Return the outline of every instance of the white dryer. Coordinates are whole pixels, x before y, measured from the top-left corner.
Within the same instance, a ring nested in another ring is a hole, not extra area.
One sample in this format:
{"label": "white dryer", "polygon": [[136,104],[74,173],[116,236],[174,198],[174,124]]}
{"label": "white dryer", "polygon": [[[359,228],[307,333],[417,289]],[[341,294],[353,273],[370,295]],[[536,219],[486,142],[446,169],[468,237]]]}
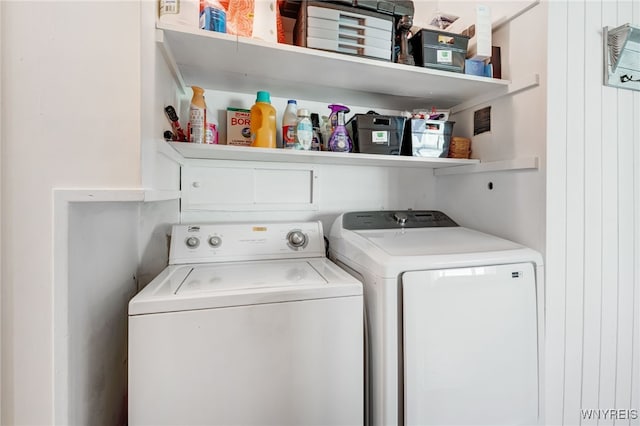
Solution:
{"label": "white dryer", "polygon": [[443,213],[436,211],[408,211],[349,212],[337,217],[330,232],[329,257],[364,282],[367,337],[367,423],[373,425],[530,425],[539,423],[540,407],[540,334],[542,319],[539,300],[542,294],[543,264],[540,254],[519,244],[459,226]]}
{"label": "white dryer", "polygon": [[321,222],[287,223],[176,225],[172,231],[169,266],[129,302],[129,425],[358,425],[363,423],[364,400],[363,331],[362,284],[326,258]]}

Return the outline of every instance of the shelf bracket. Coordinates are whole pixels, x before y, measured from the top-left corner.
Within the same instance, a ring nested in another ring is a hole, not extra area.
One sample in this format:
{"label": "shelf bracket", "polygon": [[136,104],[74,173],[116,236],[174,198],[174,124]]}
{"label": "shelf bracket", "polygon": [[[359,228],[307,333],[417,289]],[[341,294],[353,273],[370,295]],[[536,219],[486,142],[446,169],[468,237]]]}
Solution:
{"label": "shelf bracket", "polygon": [[539,162],[538,157],[529,157],[525,158],[519,158],[508,160],[486,162],[477,164],[466,165],[450,167],[446,168],[434,169],[434,176],[441,176],[486,172],[505,171],[528,170],[537,170],[539,167]]}
{"label": "shelf bracket", "polygon": [[502,18],[493,23],[492,32],[493,32],[499,29],[512,21],[516,18],[522,15],[527,12],[531,9],[540,4],[540,0],[533,0],[511,15],[507,17]]}
{"label": "shelf bracket", "polygon": [[487,103],[496,99],[507,96],[513,95],[531,88],[539,86],[540,82],[539,74],[534,74],[527,80],[517,81],[510,84],[506,92],[500,92],[498,93],[494,92],[479,96],[457,105],[451,108],[451,114],[455,114],[469,109],[481,104]]}
{"label": "shelf bracket", "polygon": [[164,31],[160,29],[156,29],[156,41],[159,46],[163,56],[172,75],[182,95],[186,95],[186,85],[183,78],[181,73],[169,46],[166,41]]}

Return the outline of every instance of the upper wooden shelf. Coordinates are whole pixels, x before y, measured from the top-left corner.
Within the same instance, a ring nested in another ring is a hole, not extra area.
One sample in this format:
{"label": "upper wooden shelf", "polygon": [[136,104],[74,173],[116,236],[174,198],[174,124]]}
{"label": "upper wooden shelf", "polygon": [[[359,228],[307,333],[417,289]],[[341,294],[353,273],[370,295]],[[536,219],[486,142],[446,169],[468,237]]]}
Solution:
{"label": "upper wooden shelf", "polygon": [[197,85],[207,89],[251,93],[261,90],[269,90],[274,97],[297,98],[303,92],[306,98],[330,103],[335,102],[364,106],[373,105],[400,110],[435,107],[449,108],[482,95],[507,93],[510,81],[501,80],[411,66],[283,44],[276,44],[243,37],[159,23],[157,38],[177,76],[186,86]]}
{"label": "upper wooden shelf", "polygon": [[179,158],[169,153],[166,154],[177,160],[186,159],[258,161],[294,163],[325,164],[359,166],[407,167],[420,168],[430,168],[434,169],[448,167],[479,164],[479,160],[471,159],[433,158],[387,155],[352,153],[326,152],[277,149],[219,145],[207,145],[179,142],[169,142],[157,141],[162,144],[167,144],[180,154]]}

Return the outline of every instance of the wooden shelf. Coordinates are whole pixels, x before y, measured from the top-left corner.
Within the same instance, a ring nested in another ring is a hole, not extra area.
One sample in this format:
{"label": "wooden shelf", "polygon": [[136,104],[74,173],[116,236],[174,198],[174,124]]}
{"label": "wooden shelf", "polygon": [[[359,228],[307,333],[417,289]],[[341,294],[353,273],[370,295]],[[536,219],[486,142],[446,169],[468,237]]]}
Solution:
{"label": "wooden shelf", "polygon": [[405,110],[435,106],[439,108],[450,108],[471,99],[489,94],[499,95],[508,92],[509,81],[417,67],[283,44],[276,44],[248,38],[178,26],[158,24],[157,39],[178,81],[185,86],[196,85],[209,89],[248,93],[253,93],[259,90],[269,90],[273,96],[296,98],[303,92],[306,98],[327,102],[344,102],[357,105],[379,105],[392,109]]}
{"label": "wooden shelf", "polygon": [[220,145],[206,145],[178,142],[161,142],[170,146],[185,159],[205,159],[276,162],[322,164],[360,166],[407,167],[432,169],[465,165],[473,165],[478,164],[480,160],[468,159],[432,158],[352,153],[305,151]]}

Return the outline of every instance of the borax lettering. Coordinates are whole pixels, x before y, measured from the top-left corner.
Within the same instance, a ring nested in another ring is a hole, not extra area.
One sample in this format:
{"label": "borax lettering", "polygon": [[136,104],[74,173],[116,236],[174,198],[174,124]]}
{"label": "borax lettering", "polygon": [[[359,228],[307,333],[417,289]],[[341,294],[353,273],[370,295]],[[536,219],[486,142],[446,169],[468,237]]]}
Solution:
{"label": "borax lettering", "polygon": [[235,126],[236,125],[250,125],[250,118],[238,118],[232,117],[231,120],[231,125]]}

